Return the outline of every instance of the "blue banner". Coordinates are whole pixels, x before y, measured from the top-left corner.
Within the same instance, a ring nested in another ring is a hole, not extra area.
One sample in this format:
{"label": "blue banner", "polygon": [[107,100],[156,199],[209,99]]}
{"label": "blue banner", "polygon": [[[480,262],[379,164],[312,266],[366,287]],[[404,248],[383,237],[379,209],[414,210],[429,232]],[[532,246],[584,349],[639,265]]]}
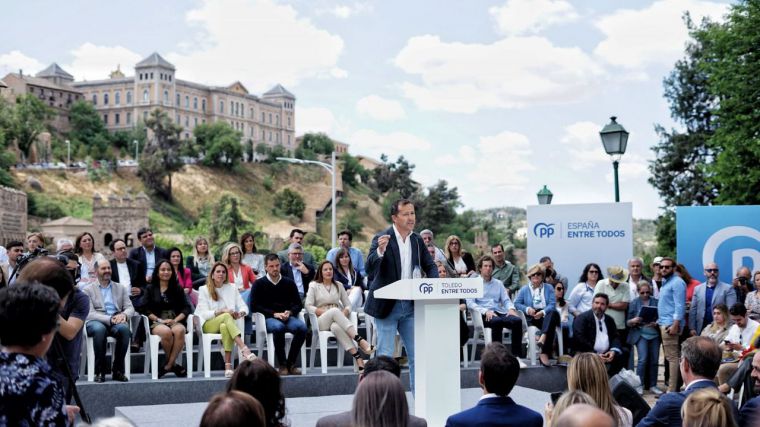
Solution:
{"label": "blue banner", "polygon": [[720,269],[719,280],[730,284],[741,266],[746,266],[753,272],[760,269],[760,206],[708,206],[706,207],[676,207],[677,258],[678,262],[684,264],[692,276],[697,280],[704,281],[704,265],[714,261]]}

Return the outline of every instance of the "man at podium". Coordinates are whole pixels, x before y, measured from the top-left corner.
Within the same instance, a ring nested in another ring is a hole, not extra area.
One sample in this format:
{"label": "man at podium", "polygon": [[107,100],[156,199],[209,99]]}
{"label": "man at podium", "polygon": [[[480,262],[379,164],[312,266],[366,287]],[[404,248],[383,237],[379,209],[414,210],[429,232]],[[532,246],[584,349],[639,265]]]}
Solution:
{"label": "man at podium", "polygon": [[437,267],[429,254],[422,238],[413,232],[416,220],[414,204],[408,199],[400,199],[391,204],[391,227],[375,235],[372,241],[367,259],[366,268],[369,279],[369,293],[364,309],[365,313],[375,318],[378,342],[377,355],[393,356],[396,332],[400,333],[409,361],[411,390],[414,391],[415,354],[414,349],[414,303],[410,300],[398,300],[375,298],[373,293],[387,285],[402,279],[421,278],[423,271],[427,277],[438,278]]}

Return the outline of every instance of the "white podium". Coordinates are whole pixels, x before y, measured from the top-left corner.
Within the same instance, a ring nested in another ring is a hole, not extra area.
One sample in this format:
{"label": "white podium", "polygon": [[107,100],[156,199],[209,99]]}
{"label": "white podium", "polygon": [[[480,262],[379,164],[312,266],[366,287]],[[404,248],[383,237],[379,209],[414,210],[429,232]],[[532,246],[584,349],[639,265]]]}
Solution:
{"label": "white podium", "polygon": [[448,416],[461,411],[460,392],[460,372],[459,357],[461,350],[459,343],[459,320],[458,299],[478,298],[483,296],[483,283],[481,278],[424,278],[399,280],[373,292],[376,298],[403,300],[414,300],[415,392],[415,416],[426,418],[429,426],[443,426]]}

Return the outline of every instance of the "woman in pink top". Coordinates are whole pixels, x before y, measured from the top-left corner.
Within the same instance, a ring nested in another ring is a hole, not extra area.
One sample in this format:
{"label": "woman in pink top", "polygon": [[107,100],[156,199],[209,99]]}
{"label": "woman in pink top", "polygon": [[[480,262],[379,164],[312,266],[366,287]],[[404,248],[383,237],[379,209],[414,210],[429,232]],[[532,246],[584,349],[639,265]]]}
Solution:
{"label": "woman in pink top", "polygon": [[175,272],[179,284],[194,306],[197,306],[197,296],[192,293],[193,288],[192,283],[193,285],[192,277],[190,269],[184,266],[184,262],[183,255],[180,249],[176,247],[174,247],[169,250],[169,261]]}

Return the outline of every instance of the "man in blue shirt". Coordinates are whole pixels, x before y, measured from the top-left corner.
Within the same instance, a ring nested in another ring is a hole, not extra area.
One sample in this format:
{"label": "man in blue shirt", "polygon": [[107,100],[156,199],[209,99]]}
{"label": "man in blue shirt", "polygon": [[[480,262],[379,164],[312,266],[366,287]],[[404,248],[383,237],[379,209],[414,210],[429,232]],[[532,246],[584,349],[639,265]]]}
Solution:
{"label": "man in blue shirt", "polygon": [[680,353],[679,338],[685,313],[686,291],[686,284],[674,271],[675,262],[672,258],[664,257],[660,264],[660,271],[663,278],[658,304],[658,322],[661,332],[664,355],[669,367],[669,371],[672,376],[668,384],[668,392],[677,392]]}
{"label": "man in blue shirt", "polygon": [[495,261],[490,255],[484,255],[478,262],[477,268],[483,281],[484,297],[466,300],[468,308],[473,311],[474,316],[476,311],[482,316],[484,327],[491,328],[491,342],[502,342],[502,331],[504,327],[511,330],[512,354],[516,357],[521,357],[522,349],[522,321],[519,317],[503,283],[499,280],[492,277]]}
{"label": "man in blue shirt", "polygon": [[351,247],[352,241],[352,233],[347,229],[339,232],[337,237],[339,246],[329,250],[325,258],[330,261],[335,266],[337,266],[337,261],[336,256],[338,251],[342,248],[344,248],[348,250],[350,258],[354,268],[360,273],[362,277],[366,277],[366,274],[364,262],[364,257],[361,251],[358,249]]}

